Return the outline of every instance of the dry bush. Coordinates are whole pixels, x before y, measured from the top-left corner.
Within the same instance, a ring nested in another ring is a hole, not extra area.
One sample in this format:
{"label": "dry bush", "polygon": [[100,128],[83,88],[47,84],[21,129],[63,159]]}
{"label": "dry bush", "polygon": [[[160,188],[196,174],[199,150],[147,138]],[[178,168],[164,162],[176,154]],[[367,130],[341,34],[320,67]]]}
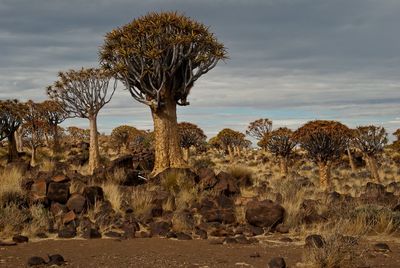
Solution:
{"label": "dry bush", "polygon": [[139,188],[133,188],[131,193],[130,196],[131,197],[130,204],[136,217],[140,217],[147,214],[152,208],[153,206],[152,202],[153,200],[153,196],[151,192],[147,189]]}
{"label": "dry bush", "polygon": [[122,196],[118,185],[111,183],[107,182],[109,183],[103,183],[101,186],[103,190],[106,200],[108,200],[111,204],[113,209],[117,212],[121,212]]}
{"label": "dry bush", "polygon": [[325,243],[323,247],[319,248],[311,248],[305,251],[303,257],[303,261],[306,265],[306,267],[323,268],[353,267],[357,267],[357,263],[360,257],[356,251],[357,239],[347,239],[338,233],[333,233],[325,238]]}
{"label": "dry bush", "polygon": [[41,161],[40,166],[40,170],[42,171],[49,172],[54,170],[55,166],[55,162],[52,160],[49,159],[45,159]]}
{"label": "dry bush", "polygon": [[21,210],[16,204],[10,204],[4,207],[0,205],[0,237],[8,238],[17,232],[19,232],[23,229],[23,225],[30,219],[29,211],[25,209]]}
{"label": "dry bush", "polygon": [[24,227],[23,233],[26,235],[33,235],[39,232],[43,232],[48,230],[49,228],[50,223],[52,220],[52,216],[49,210],[45,208],[41,205],[33,205],[29,207],[30,220]]}
{"label": "dry bush", "polygon": [[193,160],[193,161],[192,165],[195,170],[198,170],[202,168],[211,168],[215,167],[216,164],[214,162],[210,157],[206,156],[205,157],[201,157],[197,159]]}
{"label": "dry bush", "polygon": [[8,204],[21,200],[25,199],[23,191],[21,187],[21,183],[23,178],[23,172],[18,168],[13,168],[9,169],[5,169],[0,172],[0,208]]}

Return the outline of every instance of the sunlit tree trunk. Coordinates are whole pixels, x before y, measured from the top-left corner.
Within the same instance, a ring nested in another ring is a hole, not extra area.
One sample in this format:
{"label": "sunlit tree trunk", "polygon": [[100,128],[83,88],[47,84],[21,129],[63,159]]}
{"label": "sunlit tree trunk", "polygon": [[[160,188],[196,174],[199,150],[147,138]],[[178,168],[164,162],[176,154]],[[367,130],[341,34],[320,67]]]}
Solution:
{"label": "sunlit tree trunk", "polygon": [[152,108],[152,116],[154,124],[155,146],[155,161],[154,168],[152,172],[152,176],[156,175],[168,168],[182,168],[187,166],[183,158],[179,142],[176,109],[176,103],[171,97],[167,97],[165,101],[164,106],[157,109]]}
{"label": "sunlit tree trunk", "polygon": [[13,133],[8,136],[8,162],[13,162],[17,160],[18,158],[18,154],[16,141],[14,133]]}
{"label": "sunlit tree trunk", "polygon": [[32,146],[31,149],[31,159],[30,164],[32,167],[36,166],[37,162],[37,148],[34,146]]}
{"label": "sunlit tree trunk", "polygon": [[352,172],[355,172],[356,171],[356,167],[351,153],[350,148],[347,148],[347,152],[349,160],[349,162]]}
{"label": "sunlit tree trunk", "polygon": [[230,144],[229,146],[228,144],[227,148],[228,150],[229,160],[232,161],[234,160],[234,152]]}
{"label": "sunlit tree trunk", "polygon": [[281,156],[279,160],[280,162],[280,171],[282,176],[286,177],[288,174],[288,169],[287,158],[282,156]]}
{"label": "sunlit tree trunk", "polygon": [[183,152],[183,156],[184,160],[188,163],[189,162],[190,154],[190,148],[189,148],[185,147],[187,148],[182,148]]}
{"label": "sunlit tree trunk", "polygon": [[20,127],[15,131],[14,136],[16,143],[17,150],[18,152],[22,152],[23,150],[22,133],[22,128]]}
{"label": "sunlit tree trunk", "polygon": [[319,162],[318,165],[319,169],[320,185],[321,189],[326,190],[328,190],[330,186],[331,174],[331,166],[329,163],[323,162]]}
{"label": "sunlit tree trunk", "polygon": [[60,152],[61,147],[60,145],[58,129],[57,125],[53,125],[54,129],[53,132],[54,130],[53,143],[53,154],[54,156],[58,156]]}
{"label": "sunlit tree trunk", "polygon": [[90,136],[89,157],[89,172],[93,175],[93,171],[100,166],[100,157],[98,140],[97,121],[97,116],[91,116],[89,117],[90,125]]}
{"label": "sunlit tree trunk", "polygon": [[376,158],[373,156],[368,156],[367,154],[366,158],[370,171],[372,177],[375,181],[379,183],[381,182],[379,173]]}

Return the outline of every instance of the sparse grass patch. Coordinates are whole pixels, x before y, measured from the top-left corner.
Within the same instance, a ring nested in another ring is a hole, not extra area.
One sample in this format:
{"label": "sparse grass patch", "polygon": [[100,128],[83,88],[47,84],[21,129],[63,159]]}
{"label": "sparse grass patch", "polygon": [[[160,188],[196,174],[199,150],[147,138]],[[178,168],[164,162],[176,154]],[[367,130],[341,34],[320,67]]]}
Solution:
{"label": "sparse grass patch", "polygon": [[116,212],[121,212],[121,210],[122,196],[118,185],[111,183],[103,183],[101,186],[103,190],[106,200],[108,200],[111,204],[113,208]]}
{"label": "sparse grass patch", "polygon": [[146,189],[138,188],[133,188],[130,196],[131,196],[130,204],[133,209],[133,214],[134,212],[135,216],[140,218],[142,216],[147,214],[149,210],[151,210],[153,206],[152,202],[153,200],[153,194]]}
{"label": "sparse grass patch", "polygon": [[13,167],[9,169],[3,169],[0,173],[0,207],[6,206],[8,204],[15,202],[19,200],[23,200],[25,199],[23,191],[21,187],[21,183],[23,178],[23,172],[18,168]]}
{"label": "sparse grass patch", "polygon": [[238,180],[242,181],[243,182],[248,182],[245,184],[252,184],[253,178],[253,170],[245,166],[241,165],[233,165],[228,168],[228,173],[229,173]]}
{"label": "sparse grass patch", "polygon": [[28,209],[19,209],[16,204],[10,204],[4,207],[0,206],[0,237],[7,238],[11,236],[16,232],[22,231],[24,224],[28,221],[30,217]]}

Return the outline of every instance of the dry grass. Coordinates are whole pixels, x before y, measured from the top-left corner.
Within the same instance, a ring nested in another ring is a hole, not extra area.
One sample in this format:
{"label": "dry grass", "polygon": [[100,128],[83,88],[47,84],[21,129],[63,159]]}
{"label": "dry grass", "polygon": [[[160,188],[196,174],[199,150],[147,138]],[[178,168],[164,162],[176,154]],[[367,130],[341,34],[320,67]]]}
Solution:
{"label": "dry grass", "polygon": [[17,232],[22,232],[24,225],[29,219],[29,213],[26,209],[22,210],[18,208],[17,204],[11,204],[5,207],[0,206],[0,237],[4,238],[8,238]]}
{"label": "dry grass", "polygon": [[29,224],[25,225],[23,231],[21,232],[25,235],[30,236],[35,234],[39,232],[44,232],[48,230],[49,228],[50,221],[52,220],[52,216],[49,210],[45,208],[41,205],[33,205],[29,207],[30,219]]}
{"label": "dry grass", "polygon": [[114,184],[121,185],[124,181],[125,183],[126,176],[126,172],[124,168],[115,168],[111,174],[107,174],[107,181]]}
{"label": "dry grass", "polygon": [[3,206],[14,201],[19,200],[24,198],[24,194],[21,187],[21,183],[23,178],[23,174],[21,170],[17,168],[12,168],[10,169],[5,169],[0,172],[0,206]]}
{"label": "dry grass", "polygon": [[133,209],[133,212],[137,218],[145,215],[152,209],[153,205],[152,203],[153,199],[153,195],[146,189],[133,188],[131,194],[131,200],[130,204]]}
{"label": "dry grass", "polygon": [[108,200],[111,204],[113,208],[116,212],[121,212],[122,196],[118,185],[111,183],[107,182],[109,183],[103,183],[101,186],[103,190],[106,200]]}

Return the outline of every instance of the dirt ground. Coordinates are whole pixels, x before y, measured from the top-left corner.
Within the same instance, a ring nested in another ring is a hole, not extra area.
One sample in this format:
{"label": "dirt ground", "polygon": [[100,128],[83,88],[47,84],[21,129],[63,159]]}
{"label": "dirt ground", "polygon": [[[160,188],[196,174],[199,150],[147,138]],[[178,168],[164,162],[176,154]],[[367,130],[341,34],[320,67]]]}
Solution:
{"label": "dirt ground", "polygon": [[[178,241],[169,239],[151,238],[152,239],[114,240],[110,239],[88,240],[46,240],[7,247],[0,247],[0,267],[26,267],[26,263],[29,257],[36,256],[45,257],[49,254],[62,254],[67,262],[66,267],[150,267],[154,268],[159,267],[266,267],[269,260],[273,257],[279,256],[284,257],[289,267],[307,267],[299,264],[302,259],[302,255],[305,249],[301,243],[280,243],[273,241],[264,241],[258,244],[248,245],[229,244],[221,245],[211,244],[209,240]],[[386,254],[372,252],[366,253],[366,265],[362,267],[400,267],[400,244],[388,243],[392,251]],[[374,242],[370,241],[362,245],[365,249],[371,248]],[[258,253],[259,257],[251,256]]]}

